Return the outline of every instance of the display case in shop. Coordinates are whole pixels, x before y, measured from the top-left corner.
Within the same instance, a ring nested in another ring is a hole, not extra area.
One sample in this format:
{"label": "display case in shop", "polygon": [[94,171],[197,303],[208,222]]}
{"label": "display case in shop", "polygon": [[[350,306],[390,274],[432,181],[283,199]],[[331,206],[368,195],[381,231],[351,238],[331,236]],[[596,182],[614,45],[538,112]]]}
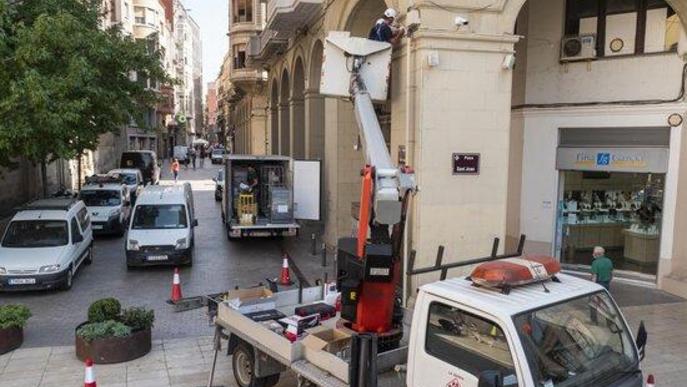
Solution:
{"label": "display case in shop", "polygon": [[587,190],[571,189],[565,191],[560,210],[563,233],[563,253],[561,258],[563,262],[579,264],[591,264],[591,251],[595,246],[602,246],[616,258],[636,266],[654,266],[658,263],[660,232],[659,227],[661,215],[662,192],[662,180],[652,179],[648,175],[647,184],[631,191],[598,189],[587,182]]}

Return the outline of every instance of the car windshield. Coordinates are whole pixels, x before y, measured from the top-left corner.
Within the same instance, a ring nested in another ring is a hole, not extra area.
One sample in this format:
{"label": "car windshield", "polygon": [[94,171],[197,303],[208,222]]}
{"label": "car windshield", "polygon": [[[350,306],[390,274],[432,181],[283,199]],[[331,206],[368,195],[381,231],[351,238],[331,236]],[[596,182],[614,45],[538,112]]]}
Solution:
{"label": "car windshield", "polygon": [[212,154],[215,155],[222,155],[224,154],[224,150],[222,149],[217,149],[213,150]]}
{"label": "car windshield", "polygon": [[2,247],[17,247],[22,248],[62,246],[68,244],[68,239],[67,222],[56,220],[34,220],[30,221],[12,221],[9,226],[2,242]]}
{"label": "car windshield", "polygon": [[117,206],[121,204],[121,194],[119,191],[111,190],[86,190],[80,192],[80,199],[83,200],[86,206],[93,207],[113,206]]}
{"label": "car windshield", "polygon": [[515,317],[514,321],[525,351],[535,385],[540,386],[554,386],[609,385],[616,375],[631,371],[637,367],[638,361],[631,337],[623,320],[615,304],[606,292],[601,291],[551,306],[521,314]]}
{"label": "car windshield", "polygon": [[135,174],[131,173],[124,174],[122,173],[120,174],[118,174],[122,177],[124,184],[129,185],[136,185],[137,183],[137,178]]}
{"label": "car windshield", "polygon": [[141,205],[136,207],[132,227],[134,229],[173,229],[186,228],[188,224],[185,207],[184,205]]}

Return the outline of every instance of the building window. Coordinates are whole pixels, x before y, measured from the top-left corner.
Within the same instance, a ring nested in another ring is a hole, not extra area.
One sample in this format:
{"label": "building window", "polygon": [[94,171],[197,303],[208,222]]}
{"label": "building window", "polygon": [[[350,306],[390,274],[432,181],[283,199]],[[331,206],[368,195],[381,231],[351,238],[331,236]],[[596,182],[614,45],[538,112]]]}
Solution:
{"label": "building window", "polygon": [[233,57],[234,69],[242,69],[246,67],[246,44],[238,44],[233,46]]}
{"label": "building window", "polygon": [[629,55],[672,51],[677,48],[681,26],[680,22],[676,13],[664,0],[567,0],[565,28],[566,35],[574,35],[595,34],[597,38],[597,56],[601,57],[608,56]]}
{"label": "building window", "polygon": [[124,2],[125,16],[126,19],[128,20],[130,17],[130,13],[129,4],[128,2]]}
{"label": "building window", "polygon": [[145,24],[145,8],[143,7],[134,7],[135,21],[135,23],[140,24]]}
{"label": "building window", "polygon": [[116,0],[110,0],[109,4],[110,16],[110,20],[113,24],[114,23],[118,22],[117,12],[116,5]]}
{"label": "building window", "polygon": [[234,23],[243,22],[252,22],[252,18],[253,14],[252,10],[253,4],[253,0],[234,0],[233,3],[234,18],[233,19]]}

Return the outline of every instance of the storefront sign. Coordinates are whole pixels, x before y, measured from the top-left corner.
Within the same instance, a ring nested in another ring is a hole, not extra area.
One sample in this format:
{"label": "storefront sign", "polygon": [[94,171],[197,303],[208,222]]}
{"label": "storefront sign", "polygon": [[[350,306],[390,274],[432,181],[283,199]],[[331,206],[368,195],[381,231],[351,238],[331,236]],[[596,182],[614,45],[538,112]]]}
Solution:
{"label": "storefront sign", "polygon": [[454,153],[452,157],[453,170],[453,174],[456,175],[469,174],[474,175],[479,174],[480,162],[480,154],[469,153]]}
{"label": "storefront sign", "polygon": [[666,148],[619,148],[615,149],[611,148],[604,149],[598,148],[558,148],[557,155],[557,169],[562,170],[633,172],[658,173],[666,173],[668,169],[669,150]]}

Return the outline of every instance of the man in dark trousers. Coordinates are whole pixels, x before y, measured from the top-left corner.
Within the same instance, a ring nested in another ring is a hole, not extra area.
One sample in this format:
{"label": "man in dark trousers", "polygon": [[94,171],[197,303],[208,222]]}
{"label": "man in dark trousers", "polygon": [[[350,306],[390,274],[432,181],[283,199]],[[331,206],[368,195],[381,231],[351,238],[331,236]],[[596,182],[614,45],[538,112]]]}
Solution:
{"label": "man in dark trousers", "polygon": [[405,34],[405,29],[401,27],[399,28],[394,26],[394,23],[397,13],[394,9],[388,8],[384,13],[383,18],[377,20],[375,24],[369,32],[368,39],[383,42],[387,42],[393,45],[397,44]]}

